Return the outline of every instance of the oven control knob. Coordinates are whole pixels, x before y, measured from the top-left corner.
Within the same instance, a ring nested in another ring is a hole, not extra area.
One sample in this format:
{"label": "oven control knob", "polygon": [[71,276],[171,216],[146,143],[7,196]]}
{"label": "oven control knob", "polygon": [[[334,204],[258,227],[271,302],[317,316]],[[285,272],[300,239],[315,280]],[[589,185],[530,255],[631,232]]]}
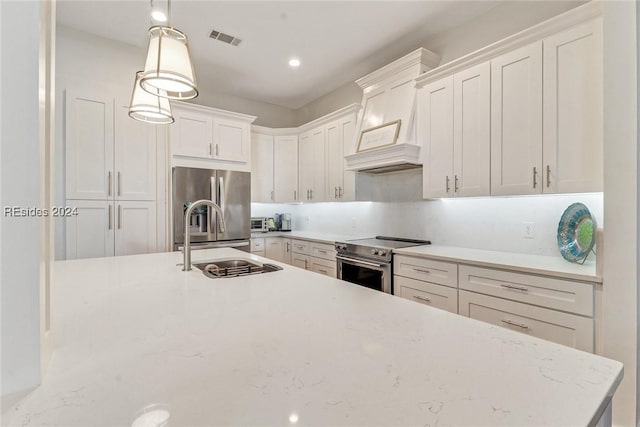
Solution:
{"label": "oven control knob", "polygon": [[371,253],[372,255],[376,255],[378,254],[378,250],[374,249],[371,249]]}
{"label": "oven control knob", "polygon": [[386,254],[386,251],[381,251],[383,250],[379,251],[378,255],[382,256],[386,256],[387,252]]}

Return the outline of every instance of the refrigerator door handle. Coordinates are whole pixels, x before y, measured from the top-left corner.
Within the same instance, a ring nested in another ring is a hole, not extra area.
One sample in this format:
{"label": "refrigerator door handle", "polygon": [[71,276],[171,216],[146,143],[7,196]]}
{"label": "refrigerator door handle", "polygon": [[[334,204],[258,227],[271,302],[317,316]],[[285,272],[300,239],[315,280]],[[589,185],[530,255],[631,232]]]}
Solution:
{"label": "refrigerator door handle", "polygon": [[[215,234],[217,229],[216,222],[216,212],[211,207],[207,207],[207,212],[208,216],[207,216],[209,223],[209,234]],[[210,199],[215,203],[217,203],[217,197],[216,180],[215,175],[210,178]]]}
{"label": "refrigerator door handle", "polygon": [[221,175],[219,178],[219,202],[218,204],[223,212],[225,212],[225,207],[224,186],[224,179]]}

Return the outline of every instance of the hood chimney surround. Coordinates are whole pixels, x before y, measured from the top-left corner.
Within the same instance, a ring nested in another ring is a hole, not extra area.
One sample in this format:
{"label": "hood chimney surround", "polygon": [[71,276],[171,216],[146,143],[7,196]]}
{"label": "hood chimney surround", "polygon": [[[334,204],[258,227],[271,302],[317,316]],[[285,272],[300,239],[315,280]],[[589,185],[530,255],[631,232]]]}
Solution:
{"label": "hood chimney surround", "polygon": [[[416,138],[415,116],[416,112],[416,96],[415,79],[422,74],[438,66],[441,58],[436,54],[424,48],[419,48],[383,67],[357,80],[356,83],[363,89],[362,112],[358,119],[353,147],[354,154],[345,156],[348,170],[372,173],[383,173],[421,167],[422,161],[419,144]],[[376,148],[358,151],[362,133],[400,120],[400,125],[395,142]]]}

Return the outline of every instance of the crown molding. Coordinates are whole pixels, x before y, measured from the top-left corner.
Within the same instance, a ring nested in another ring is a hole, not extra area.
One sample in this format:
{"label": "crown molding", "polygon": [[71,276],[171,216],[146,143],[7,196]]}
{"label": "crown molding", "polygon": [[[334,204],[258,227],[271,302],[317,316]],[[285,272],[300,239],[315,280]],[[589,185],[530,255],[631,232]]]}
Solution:
{"label": "crown molding", "polygon": [[602,16],[602,6],[601,1],[593,0],[586,4],[575,8],[541,23],[459,58],[427,72],[415,79],[417,88],[421,88],[427,84],[465,69],[492,59],[498,56],[524,46],[541,40],[568,28]]}
{"label": "crown molding", "polygon": [[353,103],[314,120],[301,125],[297,128],[299,132],[304,132],[311,129],[318,127],[333,121],[349,114],[356,114],[362,108],[361,104],[357,103]]}
{"label": "crown molding", "polygon": [[256,120],[257,116],[248,115],[246,114],[223,110],[211,107],[203,106],[198,104],[188,103],[179,101],[175,101],[171,100],[171,106],[180,109],[200,112],[209,114],[213,114],[224,117],[232,119],[245,121],[249,123],[253,123]]}
{"label": "crown molding", "polygon": [[356,80],[356,83],[363,89],[376,84],[407,69],[418,65],[422,65],[431,69],[437,67],[441,59],[439,55],[424,48],[420,47],[406,55]]}
{"label": "crown molding", "polygon": [[287,136],[298,135],[299,131],[297,127],[295,128],[272,128],[264,126],[258,125],[251,125],[251,132],[256,133],[273,136]]}

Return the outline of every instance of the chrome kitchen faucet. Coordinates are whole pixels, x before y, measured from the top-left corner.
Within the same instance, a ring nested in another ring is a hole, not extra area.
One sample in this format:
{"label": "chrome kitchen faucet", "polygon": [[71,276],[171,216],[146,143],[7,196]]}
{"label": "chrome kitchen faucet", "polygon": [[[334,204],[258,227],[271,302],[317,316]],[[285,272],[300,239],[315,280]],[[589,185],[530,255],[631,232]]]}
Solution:
{"label": "chrome kitchen faucet", "polygon": [[191,260],[191,250],[190,243],[191,235],[189,221],[192,213],[195,208],[202,205],[206,205],[216,210],[218,217],[218,221],[220,229],[220,232],[225,233],[225,222],[224,215],[220,207],[212,201],[207,199],[202,199],[192,203],[185,212],[184,236],[183,259],[183,271],[189,271],[192,269]]}

